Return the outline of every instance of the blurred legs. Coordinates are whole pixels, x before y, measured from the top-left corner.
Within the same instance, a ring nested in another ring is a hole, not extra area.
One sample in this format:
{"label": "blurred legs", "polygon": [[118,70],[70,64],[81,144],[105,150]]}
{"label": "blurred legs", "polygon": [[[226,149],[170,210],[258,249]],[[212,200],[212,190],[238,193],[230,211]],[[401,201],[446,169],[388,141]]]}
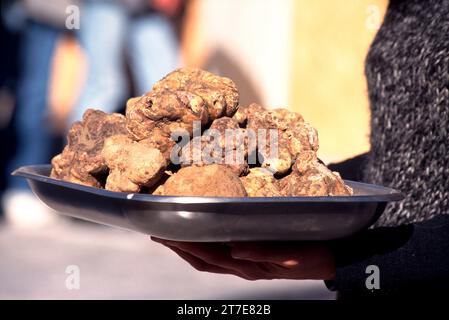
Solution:
{"label": "blurred legs", "polygon": [[173,29],[168,19],[158,14],[150,14],[132,21],[129,34],[129,49],[130,63],[135,80],[136,86],[137,94],[141,95],[150,90],[154,83],[179,66],[179,54],[177,40]]}
{"label": "blurred legs", "polygon": [[[17,101],[15,118],[17,131],[17,148],[16,153],[11,162],[10,171],[24,165],[43,163],[49,163],[51,135],[46,120],[48,99],[47,99],[49,75],[52,57],[56,42],[60,33],[57,29],[30,21],[27,23],[22,40],[19,59],[21,67],[17,92]],[[9,183],[9,188],[20,188],[25,189],[27,185],[25,180],[11,177]]]}
{"label": "blurred legs", "polygon": [[[48,163],[50,158],[51,136],[46,119],[46,114],[48,101],[47,97],[49,74],[53,52],[60,32],[55,28],[29,21],[25,27],[19,55],[19,60],[21,67],[17,91],[17,101],[15,118],[17,133],[17,146],[16,153],[11,162],[8,171],[10,172],[20,166],[41,163]],[[6,218],[11,225],[22,227],[33,227],[43,225],[54,220],[56,216],[49,212],[48,208],[32,195],[25,180],[15,177],[10,177],[8,181],[8,188],[3,197],[3,201]]]}
{"label": "blurred legs", "polygon": [[82,115],[87,108],[94,108],[102,110],[106,112],[115,112],[119,107],[121,102],[125,99],[127,91],[127,82],[125,76],[123,60],[124,41],[128,19],[128,14],[125,8],[119,3],[103,1],[85,1],[81,10],[81,27],[78,33],[80,43],[84,50],[88,61],[88,67],[86,81],[79,100],[69,120],[69,124],[82,118]]}

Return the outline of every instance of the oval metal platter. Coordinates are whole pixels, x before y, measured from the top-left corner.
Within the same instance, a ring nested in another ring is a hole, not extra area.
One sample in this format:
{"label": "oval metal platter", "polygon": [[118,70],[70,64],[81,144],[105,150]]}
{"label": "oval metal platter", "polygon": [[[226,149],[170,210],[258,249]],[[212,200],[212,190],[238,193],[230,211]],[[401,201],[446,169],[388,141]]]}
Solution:
{"label": "oval metal platter", "polygon": [[49,177],[51,165],[34,165],[18,168],[13,174],[27,179],[32,190],[40,200],[58,213],[111,226],[127,229],[170,240],[208,242],[247,241],[297,241],[330,240],[349,236],[369,227],[379,218],[388,202],[402,200],[402,194],[394,189],[352,181],[344,181],[355,191],[352,196],[306,197],[243,197],[239,198],[160,196],[114,192],[67,182],[55,179]]}

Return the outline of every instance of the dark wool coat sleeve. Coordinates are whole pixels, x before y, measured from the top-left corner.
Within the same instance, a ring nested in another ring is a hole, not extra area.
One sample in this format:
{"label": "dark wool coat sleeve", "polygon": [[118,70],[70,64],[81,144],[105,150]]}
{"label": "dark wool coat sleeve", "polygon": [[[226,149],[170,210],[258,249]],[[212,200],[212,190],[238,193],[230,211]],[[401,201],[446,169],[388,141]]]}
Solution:
{"label": "dark wool coat sleeve", "polygon": [[391,0],[382,24],[369,50],[366,61],[366,74],[371,114],[371,133],[370,138],[371,150],[364,172],[364,178],[366,182],[387,186],[400,190],[406,197],[403,201],[395,202],[388,205],[385,212],[380,218],[376,226],[392,226],[426,220],[438,214],[449,213],[449,35],[449,0],[422,1],[418,0]]}

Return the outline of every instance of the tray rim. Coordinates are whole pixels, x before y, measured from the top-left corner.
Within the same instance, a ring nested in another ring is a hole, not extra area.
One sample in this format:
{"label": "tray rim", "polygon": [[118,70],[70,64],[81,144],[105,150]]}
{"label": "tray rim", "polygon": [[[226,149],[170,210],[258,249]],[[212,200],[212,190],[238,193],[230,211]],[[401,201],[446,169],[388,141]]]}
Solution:
{"label": "tray rim", "polygon": [[146,194],[117,192],[82,185],[70,182],[60,180],[36,173],[37,170],[51,169],[51,164],[39,164],[20,167],[12,172],[11,175],[25,178],[63,187],[106,197],[123,200],[134,201],[159,203],[188,204],[226,203],[231,204],[256,203],[315,203],[368,202],[386,202],[402,200],[404,196],[402,193],[392,188],[348,180],[343,180],[351,186],[366,186],[383,190],[386,192],[381,194],[365,195],[339,196],[324,196],[272,197],[215,197],[193,196],[167,196]]}

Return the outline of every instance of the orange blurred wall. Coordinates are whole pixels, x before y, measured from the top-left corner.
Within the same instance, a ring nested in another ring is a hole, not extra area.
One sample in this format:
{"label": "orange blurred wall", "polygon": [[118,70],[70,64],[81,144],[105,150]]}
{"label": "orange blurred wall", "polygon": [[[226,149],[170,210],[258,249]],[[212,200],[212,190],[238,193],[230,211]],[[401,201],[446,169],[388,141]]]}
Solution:
{"label": "orange blurred wall", "polygon": [[[255,92],[245,92],[245,81],[234,79],[240,87],[244,105],[252,99],[268,107],[287,107],[302,114],[306,120],[318,129],[320,140],[319,156],[326,162],[342,160],[369,150],[369,111],[364,66],[365,56],[383,18],[388,0],[284,0],[280,1],[268,0],[225,1],[195,0],[190,8],[184,35],[184,60],[189,65],[213,67],[206,63],[207,57],[217,48],[231,52],[236,64],[249,80],[254,82]],[[222,75],[233,76],[231,69],[217,67]]]}
{"label": "orange blurred wall", "polygon": [[294,25],[290,83],[290,105],[292,109],[301,113],[319,132],[320,144],[319,154],[325,162],[340,160],[369,150],[369,109],[364,71],[364,60],[370,44],[383,17],[387,4],[387,0],[331,0],[316,0],[312,1],[296,0],[294,4]]}

